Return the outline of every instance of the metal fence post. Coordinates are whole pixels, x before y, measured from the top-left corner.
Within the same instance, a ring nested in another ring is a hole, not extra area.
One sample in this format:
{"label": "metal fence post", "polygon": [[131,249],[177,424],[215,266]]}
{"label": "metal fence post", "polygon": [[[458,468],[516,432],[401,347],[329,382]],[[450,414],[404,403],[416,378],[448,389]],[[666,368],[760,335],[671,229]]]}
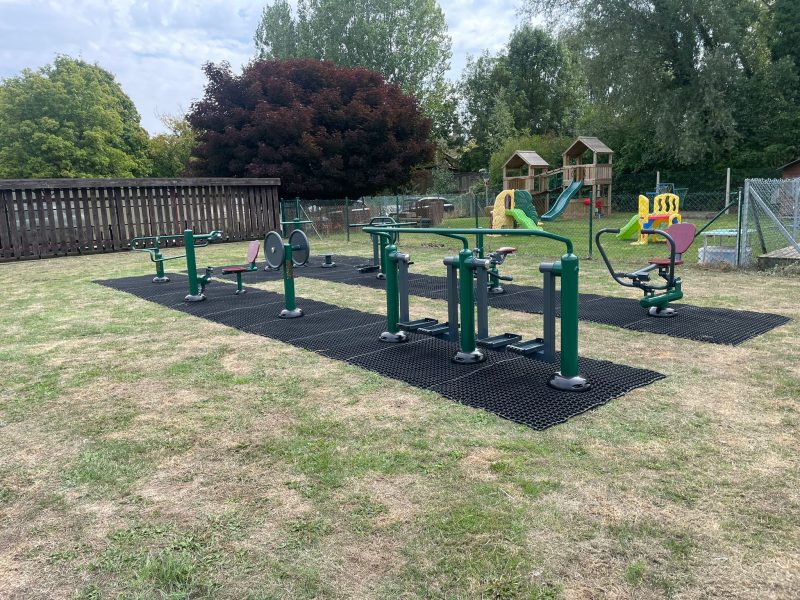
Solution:
{"label": "metal fence post", "polygon": [[346,233],[346,241],[349,242],[350,240],[350,228],[349,209],[350,211],[349,204],[349,198],[346,198],[345,207],[345,213],[344,218]]}

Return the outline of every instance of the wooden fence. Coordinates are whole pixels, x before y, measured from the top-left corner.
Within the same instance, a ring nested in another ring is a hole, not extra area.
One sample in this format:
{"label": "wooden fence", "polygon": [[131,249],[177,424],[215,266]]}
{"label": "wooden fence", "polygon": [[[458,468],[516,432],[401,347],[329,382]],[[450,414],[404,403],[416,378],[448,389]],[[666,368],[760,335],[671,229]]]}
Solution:
{"label": "wooden fence", "polygon": [[226,242],[262,238],[266,233],[279,228],[280,215],[278,193],[279,179],[194,178],[190,179],[80,179],[0,180],[0,261],[7,261],[125,250],[132,238],[160,234],[177,234],[188,228],[201,232],[222,229]]}

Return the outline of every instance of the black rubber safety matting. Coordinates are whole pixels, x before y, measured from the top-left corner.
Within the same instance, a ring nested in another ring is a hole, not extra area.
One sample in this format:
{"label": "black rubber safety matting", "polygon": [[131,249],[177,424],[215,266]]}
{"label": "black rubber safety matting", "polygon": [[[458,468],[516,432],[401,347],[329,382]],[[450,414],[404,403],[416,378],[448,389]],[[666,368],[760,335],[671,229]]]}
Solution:
{"label": "black rubber safety matting", "polygon": [[[580,293],[579,319],[641,332],[654,333],[702,342],[735,346],[787,323],[791,319],[782,315],[730,309],[701,307],[685,304],[673,304],[679,314],[670,318],[649,317],[636,298],[624,298]],[[359,273],[354,266],[365,263],[362,257],[336,256],[337,267],[321,269],[322,257],[312,257],[306,266],[294,269],[297,276],[385,290],[385,281],[376,278],[375,273]],[[543,313],[543,290],[537,287],[503,283],[506,293],[489,297],[489,305],[496,308],[534,314]],[[409,278],[410,295],[434,299],[446,299],[446,279],[442,277],[410,273]],[[245,274],[245,280],[251,283],[281,279],[281,272],[262,270]],[[302,291],[302,284],[298,282],[298,290]]]}
{"label": "black rubber safety matting", "polygon": [[209,286],[206,291],[208,300],[197,303],[183,302],[188,287],[185,276],[175,275],[171,283],[153,284],[150,277],[136,277],[96,282],[105,286],[190,314],[247,332],[271,338],[367,369],[420,388],[434,391],[451,400],[491,412],[503,418],[541,430],[563,422],[590,409],[600,406],[632,390],[665,378],[661,373],[593,359],[580,358],[580,371],[593,385],[587,392],[559,392],[549,387],[546,383],[559,366],[501,352],[486,351],[487,360],[479,365],[458,365],[450,360],[458,348],[456,344],[429,337],[412,335],[411,341],[403,344],[384,344],[377,339],[386,326],[385,316],[343,308],[300,297],[297,304],[307,313],[302,319],[282,320],[277,316],[283,306],[283,295],[251,288],[243,295],[234,295],[228,285]]}

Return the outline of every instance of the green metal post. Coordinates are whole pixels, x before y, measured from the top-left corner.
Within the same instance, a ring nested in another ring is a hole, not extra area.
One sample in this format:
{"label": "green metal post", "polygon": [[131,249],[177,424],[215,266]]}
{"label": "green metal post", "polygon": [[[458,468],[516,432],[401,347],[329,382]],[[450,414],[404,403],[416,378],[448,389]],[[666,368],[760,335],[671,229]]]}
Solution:
{"label": "green metal post", "polygon": [[189,279],[189,295],[196,298],[199,294],[199,287],[197,275],[197,269],[195,253],[195,248],[193,231],[189,229],[184,231],[184,241],[188,279]]}
{"label": "green metal post", "polygon": [[386,244],[383,238],[385,234],[380,234],[382,241],[381,245],[382,249],[382,253],[381,262],[386,265],[386,287],[387,309],[387,330],[380,334],[380,341],[391,343],[399,343],[406,342],[408,339],[406,332],[399,329],[400,311],[398,264],[393,258],[397,251],[397,247],[393,244]]}
{"label": "green metal post", "polygon": [[473,279],[473,273],[470,261],[473,256],[472,250],[461,250],[458,255],[459,261],[459,298],[461,318],[460,341],[461,352],[466,353],[472,353],[476,350],[475,337],[475,315]]}
{"label": "green metal post", "polygon": [[156,266],[156,277],[163,280],[165,276],[163,262],[163,258],[158,247],[156,247],[153,256]]}
{"label": "green metal post", "polygon": [[398,328],[399,316],[399,292],[397,266],[391,259],[392,254],[397,251],[396,245],[391,244],[383,245],[383,257],[382,261],[386,268],[387,317],[387,330],[391,333],[396,333],[400,330]]}
{"label": "green metal post", "polygon": [[562,274],[561,297],[561,372],[564,377],[574,377],[578,374],[578,280],[579,262],[577,256],[566,253],[561,259]]}
{"label": "green metal post", "polygon": [[379,247],[380,267],[378,277],[380,279],[386,278],[387,268],[387,259],[388,255],[386,249],[390,246],[396,248],[389,240],[388,238],[383,236],[379,236]]}
{"label": "green metal post", "polygon": [[289,311],[294,311],[296,308],[295,287],[293,275],[293,270],[292,249],[291,244],[284,244],[285,255],[283,275],[284,283],[285,309]]}

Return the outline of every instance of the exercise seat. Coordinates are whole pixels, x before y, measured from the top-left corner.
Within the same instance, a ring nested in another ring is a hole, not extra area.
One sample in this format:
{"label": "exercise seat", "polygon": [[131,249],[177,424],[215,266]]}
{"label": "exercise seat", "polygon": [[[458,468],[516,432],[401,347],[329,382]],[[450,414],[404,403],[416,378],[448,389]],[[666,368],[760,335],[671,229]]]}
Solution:
{"label": "exercise seat", "polygon": [[499,254],[504,256],[515,253],[518,249],[514,247],[502,247],[495,250],[495,254]]}
{"label": "exercise seat", "polygon": [[[648,260],[649,264],[660,266],[668,266],[672,263],[669,258],[656,258]],[[675,263],[673,263],[677,266],[683,264],[682,260],[676,258]]]}
{"label": "exercise seat", "polygon": [[242,275],[243,273],[257,270],[256,262],[260,251],[260,241],[254,240],[249,243],[246,259],[249,265],[245,266],[229,266],[222,268],[221,272],[224,274],[236,274],[237,288],[236,294],[241,294],[245,293],[242,281]]}
{"label": "exercise seat", "polygon": [[[675,245],[675,266],[683,264],[682,255],[691,245],[695,239],[696,225],[689,223],[679,223],[672,225],[664,231],[667,234],[671,237]],[[667,258],[655,258],[648,260],[649,264],[659,266],[668,266],[672,263],[668,256]]]}

